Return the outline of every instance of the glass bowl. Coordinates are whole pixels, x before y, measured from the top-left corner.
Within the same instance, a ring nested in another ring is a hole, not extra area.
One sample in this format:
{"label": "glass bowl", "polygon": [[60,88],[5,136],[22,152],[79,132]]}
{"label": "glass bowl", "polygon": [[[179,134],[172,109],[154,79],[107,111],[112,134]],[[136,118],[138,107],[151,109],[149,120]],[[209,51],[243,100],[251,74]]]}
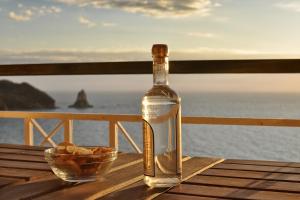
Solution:
{"label": "glass bowl", "polygon": [[[102,177],[109,172],[112,164],[117,157],[117,151],[111,148],[110,152],[102,152],[95,154],[78,155],[74,154],[66,153],[57,153],[56,148],[45,149],[45,158],[55,175],[62,179],[66,181],[73,182],[81,182],[94,181]],[[95,149],[94,147],[92,148],[84,148],[91,150]],[[100,150],[102,147],[96,147]],[[103,147],[107,149],[109,147]]]}

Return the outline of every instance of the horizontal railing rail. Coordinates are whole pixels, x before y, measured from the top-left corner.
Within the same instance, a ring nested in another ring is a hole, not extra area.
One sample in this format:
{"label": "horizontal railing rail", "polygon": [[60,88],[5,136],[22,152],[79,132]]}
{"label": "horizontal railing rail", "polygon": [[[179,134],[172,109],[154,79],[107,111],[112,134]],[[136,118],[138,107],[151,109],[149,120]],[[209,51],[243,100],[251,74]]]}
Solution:
{"label": "horizontal railing rail", "polygon": [[[83,120],[106,121],[109,123],[109,145],[117,149],[118,147],[118,135],[120,130],[122,134],[136,152],[141,153],[142,151],[121,123],[122,122],[142,122],[142,117],[139,115],[128,115],[106,114],[71,113],[38,112],[27,112],[5,111],[0,111],[0,118],[7,118],[24,119],[24,143],[28,145],[34,145],[33,136],[34,128],[43,136],[43,141],[39,144],[43,146],[48,143],[52,146],[56,146],[56,143],[51,139],[62,127],[64,130],[64,141],[71,142],[73,141],[73,120]],[[300,119],[281,119],[259,118],[242,118],[208,117],[187,116],[189,117],[182,117],[182,123],[185,124],[220,125],[265,126],[296,127],[300,127]],[[53,129],[48,134],[38,122],[37,119],[55,119],[60,120]]]}
{"label": "horizontal railing rail", "polygon": [[[44,75],[85,75],[108,74],[152,74],[152,61],[131,61],[129,62],[115,62],[81,63],[67,63],[45,64],[22,64],[0,65],[0,76]],[[170,73],[177,74],[186,74],[219,73],[296,73],[300,73],[300,59],[263,59],[259,60],[200,60],[178,61],[170,61]]]}
{"label": "horizontal railing rail", "polygon": [[[0,111],[0,118],[29,118],[52,119],[61,119],[65,120],[69,119],[76,120],[84,120],[107,121],[116,121],[133,122],[138,122],[142,121],[142,115],[124,114],[107,114],[85,113],[70,113],[48,112],[42,112],[8,111]],[[220,117],[210,117],[188,116],[182,116],[182,123],[187,124],[196,124],[219,125],[235,125],[258,126],[279,126],[296,127],[300,126],[300,119],[288,119],[272,118],[274,119],[268,118],[242,118]]]}
{"label": "horizontal railing rail", "polygon": [[273,118],[275,119],[267,118],[238,118],[210,117],[182,117],[182,123],[185,124],[196,124],[217,125],[228,125],[249,126],[270,126],[291,127],[300,127],[300,120],[298,119],[279,119]]}
{"label": "horizontal railing rail", "polygon": [[86,120],[107,121],[112,121],[117,119],[118,121],[122,121],[135,122],[139,121],[142,119],[140,115],[132,115],[112,114],[106,114],[86,113],[72,113],[52,112],[36,112],[16,111],[0,111],[0,118],[25,118],[29,117],[31,118],[52,119],[65,119],[82,120]]}

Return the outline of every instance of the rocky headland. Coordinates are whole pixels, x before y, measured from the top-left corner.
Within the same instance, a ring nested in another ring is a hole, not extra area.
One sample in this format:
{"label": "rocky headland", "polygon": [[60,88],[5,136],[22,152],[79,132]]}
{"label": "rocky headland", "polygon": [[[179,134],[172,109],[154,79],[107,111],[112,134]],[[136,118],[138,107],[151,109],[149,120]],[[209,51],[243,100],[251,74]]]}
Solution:
{"label": "rocky headland", "polygon": [[0,80],[0,110],[24,110],[47,109],[53,109],[56,107],[55,104],[55,100],[45,92],[38,89],[25,82],[21,83],[15,83],[8,80]]}

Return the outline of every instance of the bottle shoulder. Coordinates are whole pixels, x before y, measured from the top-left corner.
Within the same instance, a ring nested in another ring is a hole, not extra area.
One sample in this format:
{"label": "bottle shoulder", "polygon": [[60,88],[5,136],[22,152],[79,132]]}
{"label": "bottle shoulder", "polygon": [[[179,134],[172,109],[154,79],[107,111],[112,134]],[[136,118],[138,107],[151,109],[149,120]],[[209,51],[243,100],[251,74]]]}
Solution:
{"label": "bottle shoulder", "polygon": [[180,102],[180,97],[178,96],[176,92],[167,85],[160,85],[156,86],[155,84],[144,96],[144,100],[145,98],[150,99],[167,99]]}

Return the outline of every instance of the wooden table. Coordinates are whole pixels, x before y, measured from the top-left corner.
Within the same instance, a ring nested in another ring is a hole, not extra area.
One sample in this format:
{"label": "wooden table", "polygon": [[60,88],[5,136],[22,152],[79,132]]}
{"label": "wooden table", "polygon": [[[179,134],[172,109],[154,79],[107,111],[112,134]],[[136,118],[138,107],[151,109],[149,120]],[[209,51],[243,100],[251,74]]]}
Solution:
{"label": "wooden table", "polygon": [[43,157],[43,147],[33,147],[21,145],[4,144],[0,144],[0,199],[73,199],[99,199],[103,200],[116,199],[150,199],[154,198],[158,200],[173,199],[171,200],[184,199],[188,200],[193,199],[206,200],[217,199],[278,199],[283,200],[288,199],[295,200],[300,199],[300,163],[292,163],[268,161],[232,160],[225,160],[216,158],[198,157],[185,157],[183,164],[183,175],[184,181],[178,186],[171,188],[151,189],[144,185],[142,180],[143,176],[142,156],[137,154],[121,153],[113,165],[112,170],[104,179],[106,180],[86,183],[69,183],[62,181],[54,176]]}

